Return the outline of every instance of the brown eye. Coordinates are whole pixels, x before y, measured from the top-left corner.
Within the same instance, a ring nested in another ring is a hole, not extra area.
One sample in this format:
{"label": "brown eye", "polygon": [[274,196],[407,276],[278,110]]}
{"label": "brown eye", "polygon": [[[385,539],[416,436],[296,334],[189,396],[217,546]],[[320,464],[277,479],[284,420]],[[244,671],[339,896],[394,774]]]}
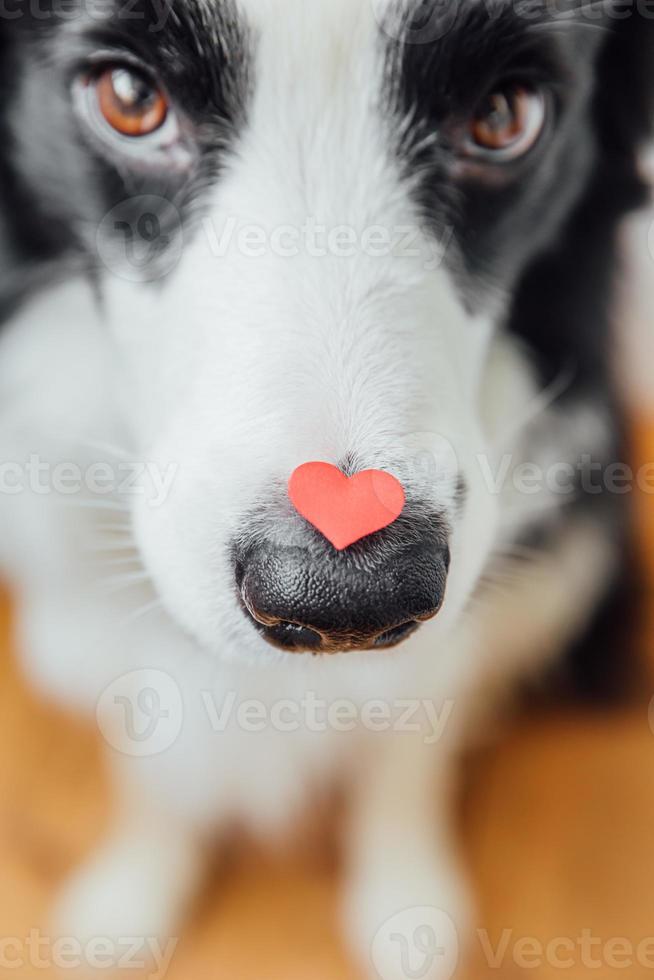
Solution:
{"label": "brown eye", "polygon": [[169,108],[167,100],[161,91],[144,75],[125,67],[106,68],[95,80],[94,84],[98,107],[102,116],[109,125],[120,134],[130,137],[139,137],[148,135],[159,129],[166,120]]}
{"label": "brown eye", "polygon": [[541,92],[519,84],[513,84],[493,92],[481,103],[470,123],[468,148],[471,153],[501,160],[511,160],[525,154],[535,143],[543,128],[545,120],[545,98]]}

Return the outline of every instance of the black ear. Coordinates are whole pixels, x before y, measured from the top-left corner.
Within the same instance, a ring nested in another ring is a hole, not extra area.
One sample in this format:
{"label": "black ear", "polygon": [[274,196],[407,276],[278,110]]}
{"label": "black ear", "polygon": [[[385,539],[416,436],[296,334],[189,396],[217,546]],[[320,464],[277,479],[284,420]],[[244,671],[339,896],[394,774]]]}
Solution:
{"label": "black ear", "polygon": [[604,37],[596,68],[591,121],[595,133],[593,165],[586,188],[555,245],[528,268],[516,292],[510,328],[534,351],[544,384],[550,383],[569,365],[575,365],[576,381],[569,394],[584,389],[587,396],[611,390],[613,373],[611,351],[613,299],[620,266],[619,226],[626,213],[645,204],[649,193],[639,170],[639,154],[654,129],[654,20],[645,18],[633,4],[626,19],[611,17],[608,10],[604,26],[588,24],[588,30],[603,30]]}
{"label": "black ear", "polygon": [[645,6],[643,13],[639,4],[634,4],[627,9],[623,7],[621,16],[616,20],[617,8],[610,7],[607,23],[608,39],[601,59],[597,100],[598,131],[603,159],[606,163],[607,194],[624,193],[627,206],[630,188],[634,195],[633,204],[640,203],[644,190],[637,177],[638,156],[647,140],[654,136],[654,20]]}
{"label": "black ear", "polygon": [[7,98],[8,88],[6,76],[9,60],[9,31],[5,20],[0,17],[0,324],[4,317],[10,283],[12,263],[11,258],[11,237],[9,223],[8,187],[11,177],[9,170],[9,137],[7,121]]}

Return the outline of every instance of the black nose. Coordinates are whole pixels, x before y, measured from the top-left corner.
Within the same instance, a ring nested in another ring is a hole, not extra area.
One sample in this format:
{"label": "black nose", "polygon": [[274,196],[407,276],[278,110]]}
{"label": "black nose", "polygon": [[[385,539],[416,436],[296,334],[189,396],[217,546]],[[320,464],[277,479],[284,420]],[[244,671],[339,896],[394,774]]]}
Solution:
{"label": "black nose", "polygon": [[274,645],[296,652],[330,653],[354,649],[386,648],[398,643],[438,612],[443,602],[449,562],[446,531],[440,518],[413,520],[404,516],[394,526],[376,534],[341,552],[337,551],[316,532],[305,544],[285,546],[262,543],[235,549],[236,580],[243,606],[263,636]]}

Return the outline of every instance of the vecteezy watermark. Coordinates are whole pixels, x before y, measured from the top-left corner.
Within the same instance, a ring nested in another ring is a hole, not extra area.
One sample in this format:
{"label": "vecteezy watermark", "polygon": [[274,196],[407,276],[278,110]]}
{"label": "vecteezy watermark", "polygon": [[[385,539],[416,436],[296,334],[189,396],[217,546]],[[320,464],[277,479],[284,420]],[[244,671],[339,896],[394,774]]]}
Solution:
{"label": "vecteezy watermark", "polygon": [[[15,21],[25,17],[38,22],[69,22],[83,19],[90,23],[121,22],[146,24],[147,32],[154,34],[166,28],[175,0],[149,0],[148,5],[135,0],[22,0],[0,0],[0,20]],[[442,39],[455,25],[459,12],[466,8],[461,0],[405,0],[404,4],[389,4],[387,0],[370,0],[377,23],[388,37],[405,43],[426,44]],[[605,20],[621,20],[636,14],[648,20],[654,18],[654,0],[611,0],[605,3],[594,0],[579,0],[573,5],[567,0],[544,0],[539,4],[513,0],[514,17],[537,23],[588,21],[595,23]],[[479,0],[490,20],[497,18],[508,7],[489,0]]]}
{"label": "vecteezy watermark", "polygon": [[121,754],[131,757],[149,757],[159,755],[174,745],[181,733],[184,719],[184,706],[180,690],[174,679],[163,671],[152,669],[140,669],[117,677],[102,693],[96,705],[96,717],[99,729],[108,745]]}
{"label": "vecteezy watermark", "polygon": [[[419,737],[427,745],[435,744],[441,739],[454,712],[455,702],[447,699],[439,704],[428,699],[371,699],[359,702],[346,698],[326,699],[309,690],[299,698],[279,698],[266,701],[256,698],[244,698],[234,691],[226,691],[219,695],[212,691],[201,690],[193,707],[195,726],[203,718],[209,735],[222,735],[230,730],[248,734],[306,732],[316,734],[362,731],[381,735],[388,732]],[[182,732],[186,708],[178,684],[167,672],[153,669],[131,671],[115,679],[101,694],[96,707],[97,724],[107,743],[116,751],[131,757],[156,756],[173,746]]]}
{"label": "vecteezy watermark", "polygon": [[[71,459],[53,460],[33,452],[23,459],[0,459],[0,496],[17,496],[25,492],[40,496],[56,495],[62,498],[82,497],[88,501],[116,498],[142,498],[150,509],[161,507],[168,501],[180,471],[180,463],[130,459],[96,460],[83,465]],[[654,496],[654,460],[635,467],[622,461],[607,462],[594,459],[590,453],[582,453],[574,463],[569,460],[551,461],[546,465],[506,453],[498,457],[478,452],[471,459],[472,466],[478,469],[479,483],[490,496],[499,496],[508,491],[514,496],[533,497],[542,493],[551,498],[572,498],[605,494],[625,495],[635,491]],[[460,473],[456,452],[448,440],[434,435],[430,440],[431,449],[402,446],[394,447],[396,462],[392,470],[401,481],[419,488],[424,493],[447,493],[448,483]]]}
{"label": "vecteezy watermark", "polygon": [[426,45],[444,38],[455,25],[461,8],[461,0],[417,0],[396,4],[390,4],[385,0],[370,0],[377,24],[390,39],[409,44]]}
{"label": "vecteezy watermark", "polygon": [[125,199],[108,212],[99,225],[96,237],[96,248],[98,256],[109,271],[121,278],[135,283],[151,282],[162,279],[175,269],[183,253],[184,241],[181,217],[177,208],[169,200],[153,195],[145,195]]}
{"label": "vecteezy watermark", "polygon": [[[472,953],[476,942],[481,960],[489,971],[496,971],[501,976],[549,970],[559,970],[573,976],[573,970],[594,971],[609,970],[613,971],[654,970],[654,935],[642,937],[638,940],[621,936],[600,937],[590,928],[582,928],[577,935],[559,935],[548,938],[527,935],[506,927],[494,936],[487,930],[479,927],[469,941]],[[381,980],[450,980],[455,974],[459,959],[459,940],[455,923],[449,915],[438,908],[427,906],[416,906],[397,913],[385,922],[374,937],[371,949],[372,962]]]}
{"label": "vecteezy watermark", "polygon": [[569,971],[582,969],[586,971],[611,970],[632,970],[636,967],[654,971],[654,935],[645,937],[636,942],[629,938],[617,936],[605,938],[596,935],[591,928],[584,928],[575,936],[558,936],[547,939],[516,933],[513,929],[506,928],[496,937],[491,938],[487,930],[477,929],[477,938],[485,963],[489,968],[506,973],[508,968],[523,971],[536,971],[545,968]]}
{"label": "vecteezy watermark", "polygon": [[33,927],[25,936],[0,936],[0,972],[20,971],[22,976],[27,968],[36,971],[47,971],[56,970],[63,974],[70,971],[75,976],[80,970],[115,971],[137,971],[146,980],[164,980],[179,940],[174,937],[165,942],[153,937],[129,937],[113,938],[97,936],[83,942],[75,937],[54,937],[46,935]]}
{"label": "vecteezy watermark", "polygon": [[[328,225],[309,214],[298,224],[264,225],[244,222],[233,214],[219,218],[206,216],[194,234],[195,250],[204,245],[211,260],[220,260],[232,255],[258,261],[268,256],[288,260],[303,256],[313,259],[352,259],[360,255],[374,261],[386,258],[418,261],[426,272],[439,269],[454,238],[454,227],[447,226],[438,233],[428,232],[418,224],[368,225],[361,227],[346,223]],[[96,237],[97,254],[107,269],[118,277],[134,282],[154,281],[165,277],[175,269],[182,255],[184,244],[182,218],[174,204],[164,198],[149,195],[124,199],[101,220]]]}
{"label": "vecteezy watermark", "polygon": [[604,493],[624,495],[636,490],[648,494],[654,494],[654,460],[636,468],[622,461],[607,462],[594,459],[591,453],[582,453],[574,463],[569,460],[557,460],[544,465],[534,461],[517,459],[511,453],[506,453],[495,461],[485,454],[477,454],[475,459],[480,470],[484,485],[489,493],[497,495],[509,486],[515,493],[525,496],[532,496],[545,491],[553,496],[568,497],[583,495],[597,496]]}
{"label": "vecteezy watermark", "polygon": [[59,495],[63,497],[83,496],[92,498],[125,497],[143,497],[152,508],[161,507],[168,499],[179,470],[177,463],[161,465],[153,461],[120,460],[116,461],[95,461],[83,466],[72,460],[51,461],[43,458],[37,453],[32,453],[24,460],[0,460],[0,495],[15,496],[27,492],[40,496]]}
{"label": "vecteezy watermark", "polygon": [[329,226],[309,214],[301,224],[283,224],[268,228],[262,225],[244,224],[233,216],[229,216],[218,226],[214,220],[207,218],[202,223],[211,254],[219,259],[233,252],[248,258],[259,259],[269,255],[289,260],[304,255],[310,258],[325,258],[348,259],[363,255],[374,260],[388,257],[420,260],[425,271],[433,271],[440,267],[454,236],[454,227],[446,227],[436,236],[416,224],[384,225],[380,223],[361,227],[345,223]]}
{"label": "vecteezy watermark", "polygon": [[[597,25],[624,20],[632,16],[638,16],[646,20],[654,20],[654,0],[609,0],[603,3],[596,0],[577,0],[572,4],[567,0],[545,0],[541,3],[532,3],[527,0],[515,0],[511,3],[499,4],[492,0],[480,0],[475,5],[475,13],[481,8],[491,23],[510,9],[515,19],[530,24],[547,25],[585,23]],[[456,26],[460,13],[465,15],[468,5],[460,0],[408,0],[392,5],[385,0],[370,0],[376,21],[383,32],[391,39],[409,45],[427,45],[443,39]]]}
{"label": "vecteezy watermark", "polygon": [[427,906],[404,909],[385,922],[374,937],[371,950],[372,962],[381,980],[429,980],[432,976],[441,980],[450,980],[455,974],[459,960],[459,943],[457,930],[451,917],[439,908]]}
{"label": "vecteezy watermark", "polygon": [[235,725],[240,731],[256,733],[272,730],[282,733],[305,731],[313,733],[345,733],[361,730],[377,734],[389,732],[421,735],[425,744],[434,744],[440,740],[454,710],[454,702],[449,699],[438,705],[429,699],[373,699],[357,702],[347,698],[328,700],[308,691],[299,699],[283,698],[266,703],[258,699],[240,699],[235,692],[229,692],[219,700],[213,693],[205,691],[201,695],[213,732],[220,733]]}

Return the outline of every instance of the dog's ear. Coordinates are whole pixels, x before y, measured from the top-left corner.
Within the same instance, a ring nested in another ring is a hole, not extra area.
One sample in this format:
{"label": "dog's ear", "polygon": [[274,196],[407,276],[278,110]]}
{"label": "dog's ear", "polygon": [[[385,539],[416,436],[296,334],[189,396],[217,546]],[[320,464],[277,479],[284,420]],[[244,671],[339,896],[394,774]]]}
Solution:
{"label": "dog's ear", "polygon": [[646,4],[641,12],[641,5],[620,6],[617,0],[609,0],[606,9],[607,14],[606,27],[608,37],[601,58],[597,96],[597,119],[601,151],[607,166],[607,174],[613,173],[614,186],[612,193],[620,189],[622,178],[626,191],[630,183],[638,196],[636,185],[639,181],[637,175],[639,154],[650,139],[654,138],[654,21]]}
{"label": "dog's ear", "polygon": [[9,213],[6,187],[10,177],[9,168],[9,137],[7,121],[7,97],[8,87],[6,83],[6,73],[9,60],[8,55],[10,39],[7,21],[0,16],[0,323],[2,322],[11,273],[11,249],[9,225]]}

